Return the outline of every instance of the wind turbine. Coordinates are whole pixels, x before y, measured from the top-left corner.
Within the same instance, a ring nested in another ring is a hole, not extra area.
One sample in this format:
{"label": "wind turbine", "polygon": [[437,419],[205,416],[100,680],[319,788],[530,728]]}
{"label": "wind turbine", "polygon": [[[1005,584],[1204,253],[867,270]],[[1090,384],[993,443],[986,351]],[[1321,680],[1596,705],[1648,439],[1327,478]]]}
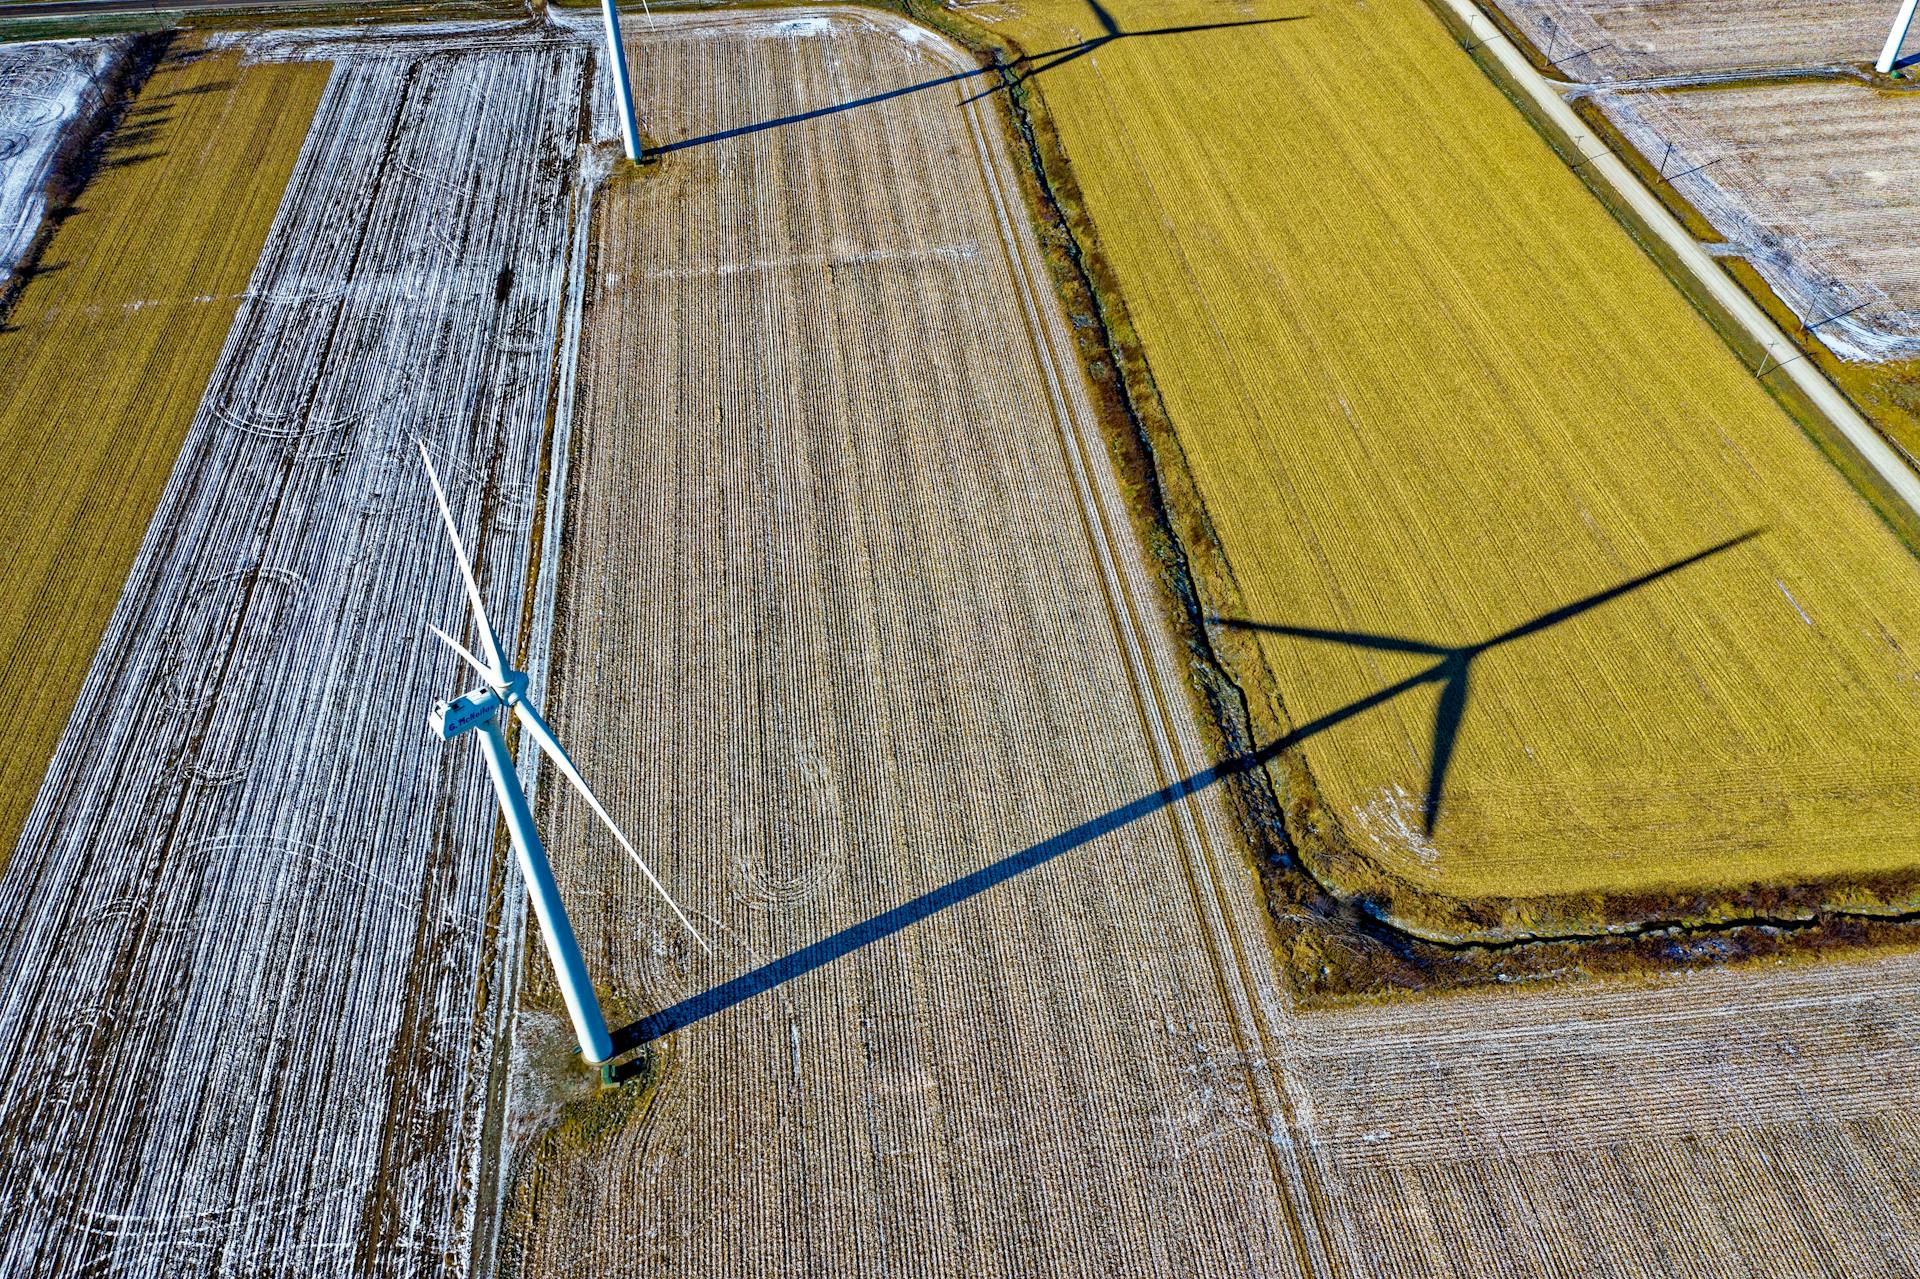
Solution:
{"label": "wind turbine", "polygon": [[1902,0],[1875,69],[1881,74],[1891,73],[1915,14],[1916,0]]}
{"label": "wind turbine", "polygon": [[641,156],[637,122],[615,0],[602,0],[604,27],[607,41],[609,66],[612,75],[626,153],[629,161],[639,163]]}
{"label": "wind turbine", "polygon": [[502,728],[499,711],[508,708],[626,851],[704,951],[711,949],[599,801],[527,695],[528,675],[507,665],[486,611],[445,495],[423,441],[416,441],[458,564],[486,659],[482,660],[437,626],[429,628],[482,676],[485,685],[454,700],[436,703],[429,721],[444,741],[478,728],[493,784],[583,1056],[594,1065],[609,1061],[614,1054],[614,1046],[557,887]]}

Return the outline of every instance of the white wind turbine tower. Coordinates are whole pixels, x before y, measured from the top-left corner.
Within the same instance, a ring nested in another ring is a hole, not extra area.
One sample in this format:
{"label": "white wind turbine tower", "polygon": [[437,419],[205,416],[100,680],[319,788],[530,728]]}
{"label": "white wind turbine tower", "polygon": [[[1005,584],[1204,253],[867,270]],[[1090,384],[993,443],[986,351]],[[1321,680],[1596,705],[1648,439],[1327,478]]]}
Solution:
{"label": "white wind turbine tower", "polygon": [[638,163],[641,158],[637,122],[615,0],[602,0],[604,26],[608,48],[608,58],[628,161]]}
{"label": "white wind turbine tower", "polygon": [[482,660],[436,626],[430,629],[480,674],[486,686],[434,707],[430,722],[444,741],[478,728],[497,796],[582,1053],[591,1064],[607,1063],[615,1049],[563,904],[501,726],[499,712],[507,707],[610,831],[702,948],[711,951],[698,931],[670,896],[591,790],[543,718],[527,698],[528,675],[507,666],[443,491],[423,441],[417,441],[465,586],[486,660]]}
{"label": "white wind turbine tower", "polygon": [[1917,0],[1903,0],[1876,65],[1876,71],[1882,74],[1889,74],[1892,70],[1915,14]]}

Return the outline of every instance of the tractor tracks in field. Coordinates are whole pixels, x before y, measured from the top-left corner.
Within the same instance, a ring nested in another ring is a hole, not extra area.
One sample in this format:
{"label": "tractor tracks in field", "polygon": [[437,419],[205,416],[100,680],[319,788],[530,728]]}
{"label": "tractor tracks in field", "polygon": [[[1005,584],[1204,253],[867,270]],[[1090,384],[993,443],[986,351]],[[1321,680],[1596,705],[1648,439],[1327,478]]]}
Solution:
{"label": "tractor tracks in field", "polygon": [[[1331,1236],[1332,1210],[1306,1161],[1312,1143],[1284,1070],[1282,1003],[1257,878],[1225,824],[1225,804],[1211,803],[1203,793],[1219,775],[1209,770],[1217,763],[1201,736],[1199,710],[1193,692],[1175,687],[1179,660],[1172,615],[1184,610],[1197,631],[1197,613],[1157,594],[1194,599],[1183,548],[1165,518],[1157,474],[1149,461],[1147,482],[1175,563],[1162,571],[1180,582],[1157,582],[1115,476],[1116,467],[1095,416],[1073,412],[1063,387],[1083,362],[1057,324],[1048,324],[1041,290],[1051,274],[1014,231],[1011,220],[1030,213],[997,165],[978,96],[964,103],[985,182],[993,198],[1036,357],[1048,380],[1058,443],[1074,489],[1088,545],[1098,565],[1107,609],[1158,779],[1180,797],[1167,807],[1194,910],[1209,941],[1209,959],[1222,1002],[1232,1013],[1236,1050],[1245,1062],[1266,1149],[1298,1264],[1305,1275],[1333,1275],[1340,1250]],[[1131,429],[1145,447],[1147,436],[1119,369],[1124,368],[1103,298],[1060,199],[1012,69],[996,58],[1008,115],[1031,165],[1038,196],[1047,207],[1036,212],[1064,233],[1067,257],[1095,311],[1100,339]]]}

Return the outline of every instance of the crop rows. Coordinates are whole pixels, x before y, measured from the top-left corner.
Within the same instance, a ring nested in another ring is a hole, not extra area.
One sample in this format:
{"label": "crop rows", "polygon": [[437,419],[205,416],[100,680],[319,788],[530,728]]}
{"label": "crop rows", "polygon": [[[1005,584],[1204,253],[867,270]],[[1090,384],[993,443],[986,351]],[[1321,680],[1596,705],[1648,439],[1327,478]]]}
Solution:
{"label": "crop rows", "polygon": [[1571,81],[1596,82],[1659,77],[1680,80],[1710,79],[1720,73],[1865,65],[1878,55],[1896,6],[1873,0],[1692,0],[1680,6],[1662,0],[1503,0],[1500,6],[1551,64],[1557,76]]}
{"label": "crop rows", "polygon": [[1326,1186],[1346,1209],[1355,1273],[1416,1279],[1578,1274],[1620,1279],[1744,1276],[1756,1273],[1897,1275],[1920,1267],[1920,1216],[1907,1173],[1920,1151],[1915,1082],[1903,1064],[1920,1045],[1915,957],[1885,955],[1814,964],[1728,968],[1655,983],[1520,990],[1297,1016],[1290,1023],[1284,1068],[1311,1106]]}
{"label": "crop rows", "polygon": [[1727,240],[1729,251],[1746,258],[1828,347],[1849,360],[1885,360],[1920,356],[1920,274],[1908,230],[1920,202],[1915,185],[1920,176],[1911,137],[1912,100],[1847,82],[1730,87],[1674,93],[1602,93],[1595,99],[1624,135],[1645,155],[1662,158],[1680,178],[1674,184]]}
{"label": "crop rows", "polygon": [[0,524],[10,532],[0,562],[0,668],[24,673],[0,707],[0,732],[10,747],[0,758],[0,857],[11,852],[70,715],[224,343],[326,79],[325,67],[281,65],[241,68],[231,55],[167,59],[157,67],[106,147],[79,214],[60,221],[0,331]]}
{"label": "crop rows", "polygon": [[[1913,664],[1920,593],[1913,557],[1423,7],[1398,1],[1263,25],[1124,37],[1036,76],[1112,262],[1221,553],[1208,584],[1222,642],[1259,646],[1238,670],[1269,741],[1299,731],[1298,752],[1275,778],[1296,817],[1294,833],[1320,879],[1425,936],[1503,938],[1765,908],[1767,900],[1912,908],[1920,802],[1895,763],[1920,720]],[[1078,5],[1032,6],[1014,32],[1027,48],[1058,47],[1090,34]],[[1183,24],[1200,13],[1117,10],[1122,31]],[[1366,67],[1418,67],[1400,94],[1374,92]]]}
{"label": "crop rows", "polygon": [[427,708],[466,680],[423,628],[460,622],[464,608],[411,444],[422,436],[436,458],[509,637],[518,632],[566,254],[584,52],[565,41],[334,48],[336,61],[280,210],[65,736],[0,885],[0,1269],[9,1274],[358,1274],[462,1271],[474,1218],[480,1122],[500,1002],[481,998],[495,959],[495,811],[469,743],[443,747],[424,726]]}
{"label": "crop rows", "polygon": [[[925,30],[850,10],[633,21],[648,128],[675,148],[645,180],[616,181],[597,196],[594,271],[586,306],[551,708],[564,738],[715,947],[705,958],[577,804],[556,800],[546,828],[601,993],[620,1019],[655,1015],[661,1083],[645,1109],[622,1120],[605,1098],[522,1151],[510,1254],[525,1274],[1285,1275],[1315,1241],[1259,1030],[1272,983],[1257,904],[1214,792],[1177,804],[1160,788],[1205,762],[1174,647],[1079,378],[996,119],[973,97],[992,83]],[[541,966],[533,993],[551,1011],[556,998]]]}

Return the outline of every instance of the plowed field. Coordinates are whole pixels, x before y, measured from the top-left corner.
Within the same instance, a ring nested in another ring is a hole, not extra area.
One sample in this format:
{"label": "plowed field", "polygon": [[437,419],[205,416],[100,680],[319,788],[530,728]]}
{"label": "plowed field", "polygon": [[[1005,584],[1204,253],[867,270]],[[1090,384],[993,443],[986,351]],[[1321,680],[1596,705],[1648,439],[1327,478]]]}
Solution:
{"label": "plowed field", "polygon": [[634,66],[647,68],[646,127],[677,147],[656,170],[601,192],[580,369],[552,718],[715,945],[711,959],[691,947],[640,876],[569,801],[554,806],[549,843],[601,990],[655,1039],[662,1080],[642,1111],[591,1101],[522,1157],[509,1256],[527,1276],[615,1270],[667,1275],[1278,1275],[1322,1248],[1290,1143],[1266,1139],[1292,1122],[1262,1063],[1269,960],[1249,877],[1209,790],[1192,802],[1162,788],[1201,762],[1181,675],[1089,409],[1003,142],[968,63],[923,29],[844,11],[632,22]]}
{"label": "plowed field", "polygon": [[1686,76],[1724,72],[1871,64],[1878,55],[1898,5],[1869,0],[1653,0],[1505,0],[1501,5],[1565,80],[1597,81],[1627,77]]}

